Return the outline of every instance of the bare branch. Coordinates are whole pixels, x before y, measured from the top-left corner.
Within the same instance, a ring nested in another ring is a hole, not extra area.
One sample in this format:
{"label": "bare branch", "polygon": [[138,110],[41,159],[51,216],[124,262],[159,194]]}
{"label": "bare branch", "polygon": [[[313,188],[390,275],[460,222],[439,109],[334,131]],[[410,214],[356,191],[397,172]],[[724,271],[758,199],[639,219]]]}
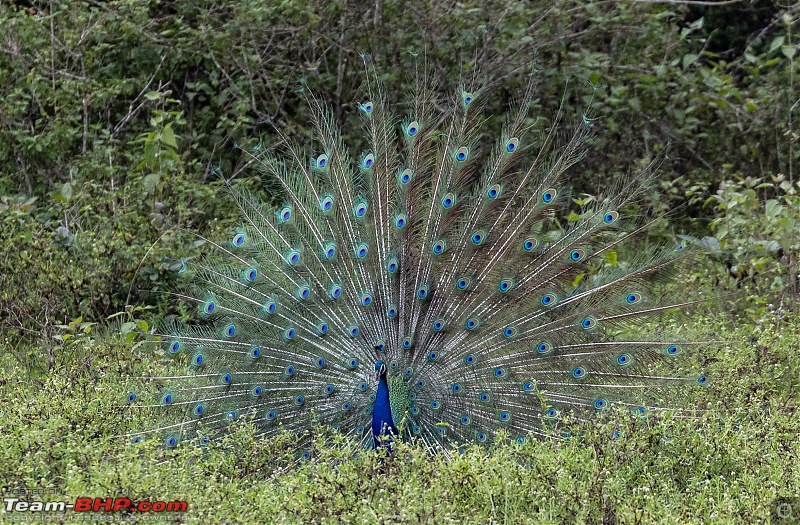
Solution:
{"label": "bare branch", "polygon": [[[147,92],[161,68],[167,56],[163,55],[159,64],[145,86],[131,103],[129,106],[129,111],[121,121],[115,126],[111,136],[115,137],[130,120],[139,112],[146,102],[146,100],[142,100],[134,109],[134,104]],[[163,87],[161,83],[159,83],[159,90]]]}

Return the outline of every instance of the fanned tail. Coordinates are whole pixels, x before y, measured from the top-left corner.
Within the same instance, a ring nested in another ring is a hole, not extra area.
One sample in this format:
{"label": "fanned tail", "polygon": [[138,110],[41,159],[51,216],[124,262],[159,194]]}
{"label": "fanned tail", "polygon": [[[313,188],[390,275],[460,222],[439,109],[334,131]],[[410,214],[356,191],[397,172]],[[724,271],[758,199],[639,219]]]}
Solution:
{"label": "fanned tail", "polygon": [[367,88],[357,110],[362,115],[366,148],[355,157],[347,150],[329,108],[309,94],[316,151],[311,157],[287,141],[281,156],[265,151],[251,153],[259,169],[279,183],[286,201],[273,207],[230,185],[229,192],[243,219],[226,242],[207,241],[208,254],[182,268],[186,285],[174,295],[197,312],[191,324],[166,324],[156,336],[172,363],[169,374],[147,378],[158,392],[127,394],[127,403],[156,410],[160,423],[131,437],[135,440],[155,435],[168,449],[189,438],[205,444],[242,417],[251,420],[261,434],[270,435],[282,429],[301,433],[317,422],[331,425],[366,446],[371,444],[373,411],[379,407],[377,367],[386,362],[391,419],[403,438],[417,438],[436,451],[453,441],[489,441],[501,429],[520,439],[553,435],[556,421],[567,411],[581,418],[617,404],[642,414],[654,409],[661,389],[707,381],[663,372],[660,363],[699,343],[643,333],[643,322],[694,301],[668,301],[658,291],[687,253],[682,244],[647,244],[641,240],[656,220],[631,215],[647,187],[651,165],[609,190],[607,198],[587,204],[561,227],[556,214],[569,202],[564,176],[583,158],[592,123],[585,117],[571,126],[571,135],[559,145],[560,118],[547,132],[537,131],[529,114],[532,87],[520,95],[516,108],[507,115],[500,135],[487,145],[481,134],[483,116],[480,90],[459,89],[448,113],[441,114],[425,79],[420,79],[405,116],[396,118],[380,85],[369,71]]}

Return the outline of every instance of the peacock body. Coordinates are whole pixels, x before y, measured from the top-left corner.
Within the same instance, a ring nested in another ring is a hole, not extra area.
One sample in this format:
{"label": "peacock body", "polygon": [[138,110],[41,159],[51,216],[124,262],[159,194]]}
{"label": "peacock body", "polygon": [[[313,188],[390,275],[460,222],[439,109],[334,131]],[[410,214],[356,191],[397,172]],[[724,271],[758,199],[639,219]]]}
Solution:
{"label": "peacock body", "polygon": [[[685,303],[664,301],[654,290],[685,252],[679,242],[646,246],[641,237],[653,221],[623,212],[634,207],[646,185],[648,168],[612,190],[604,200],[591,201],[562,229],[555,220],[555,211],[569,201],[563,180],[570,167],[581,160],[591,123],[586,117],[573,125],[571,136],[561,139],[555,129],[538,130],[529,115],[529,94],[506,117],[500,137],[483,141],[481,95],[460,90],[446,112],[423,87],[407,106],[405,119],[394,116],[382,90],[374,81],[358,106],[368,146],[355,160],[344,144],[329,108],[309,95],[316,152],[310,158],[296,146],[286,146],[281,157],[264,150],[246,152],[261,169],[280,183],[285,202],[271,206],[230,185],[230,193],[241,213],[241,223],[225,242],[208,241],[205,257],[181,264],[185,285],[177,295],[197,312],[192,323],[167,325],[158,335],[176,373],[147,379],[158,392],[152,401],[143,394],[128,392],[128,403],[156,409],[159,423],[131,437],[135,442],[155,435],[168,449],[187,439],[206,443],[239,419],[249,418],[260,432],[269,436],[282,430],[301,432],[316,423],[328,424],[366,446],[377,446],[381,434],[396,439],[419,439],[436,452],[452,442],[491,442],[500,429],[516,440],[553,435],[556,422],[567,412],[582,418],[617,404],[642,414],[655,408],[653,395],[664,388],[705,382],[705,377],[661,374],[658,363],[673,358],[690,344],[642,331],[642,321]],[[623,252],[632,255],[624,263],[616,258]]]}

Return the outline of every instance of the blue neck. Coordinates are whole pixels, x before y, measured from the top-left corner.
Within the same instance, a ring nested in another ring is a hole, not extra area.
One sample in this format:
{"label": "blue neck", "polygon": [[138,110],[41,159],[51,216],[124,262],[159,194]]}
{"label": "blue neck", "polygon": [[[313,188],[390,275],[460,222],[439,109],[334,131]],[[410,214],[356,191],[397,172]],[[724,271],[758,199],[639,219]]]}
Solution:
{"label": "blue neck", "polygon": [[386,376],[382,375],[380,378],[373,409],[372,419],[373,443],[373,449],[379,446],[378,438],[381,434],[388,435],[390,432],[397,436],[397,431],[391,416],[391,412],[389,398],[389,390]]}

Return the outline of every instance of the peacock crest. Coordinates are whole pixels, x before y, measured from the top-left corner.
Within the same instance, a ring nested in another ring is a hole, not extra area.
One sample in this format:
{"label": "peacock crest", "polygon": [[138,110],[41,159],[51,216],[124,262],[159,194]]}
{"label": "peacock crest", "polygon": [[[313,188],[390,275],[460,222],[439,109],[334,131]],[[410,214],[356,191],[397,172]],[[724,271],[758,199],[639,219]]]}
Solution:
{"label": "peacock crest", "polygon": [[[681,243],[645,244],[643,235],[656,220],[632,213],[648,184],[649,166],[608,191],[606,199],[589,201],[562,226],[557,213],[570,203],[564,178],[584,156],[591,120],[541,129],[530,115],[530,89],[505,117],[499,136],[486,138],[480,90],[459,90],[446,107],[422,83],[398,117],[379,84],[372,79],[357,106],[363,122],[365,150],[352,153],[345,145],[329,107],[308,94],[315,140],[313,155],[289,144],[277,154],[264,148],[247,152],[258,168],[280,184],[284,201],[272,206],[229,184],[229,194],[240,210],[241,221],[225,241],[208,241],[206,257],[182,263],[180,298],[196,312],[192,324],[168,324],[156,335],[177,372],[168,376],[148,378],[160,389],[154,400],[129,391],[128,404],[156,407],[160,423],[130,437],[135,441],[154,436],[168,449],[187,439],[205,444],[241,418],[249,418],[262,434],[305,430],[320,421],[368,447],[377,445],[381,434],[397,439],[420,440],[434,452],[453,442],[491,442],[499,432],[519,440],[553,435],[559,418],[568,413],[583,417],[618,405],[640,414],[656,409],[657,391],[706,381],[705,376],[670,375],[659,365],[699,342],[679,341],[644,330],[642,322],[690,302],[664,300],[657,285],[686,254]],[[555,130],[571,129],[566,139]]]}

